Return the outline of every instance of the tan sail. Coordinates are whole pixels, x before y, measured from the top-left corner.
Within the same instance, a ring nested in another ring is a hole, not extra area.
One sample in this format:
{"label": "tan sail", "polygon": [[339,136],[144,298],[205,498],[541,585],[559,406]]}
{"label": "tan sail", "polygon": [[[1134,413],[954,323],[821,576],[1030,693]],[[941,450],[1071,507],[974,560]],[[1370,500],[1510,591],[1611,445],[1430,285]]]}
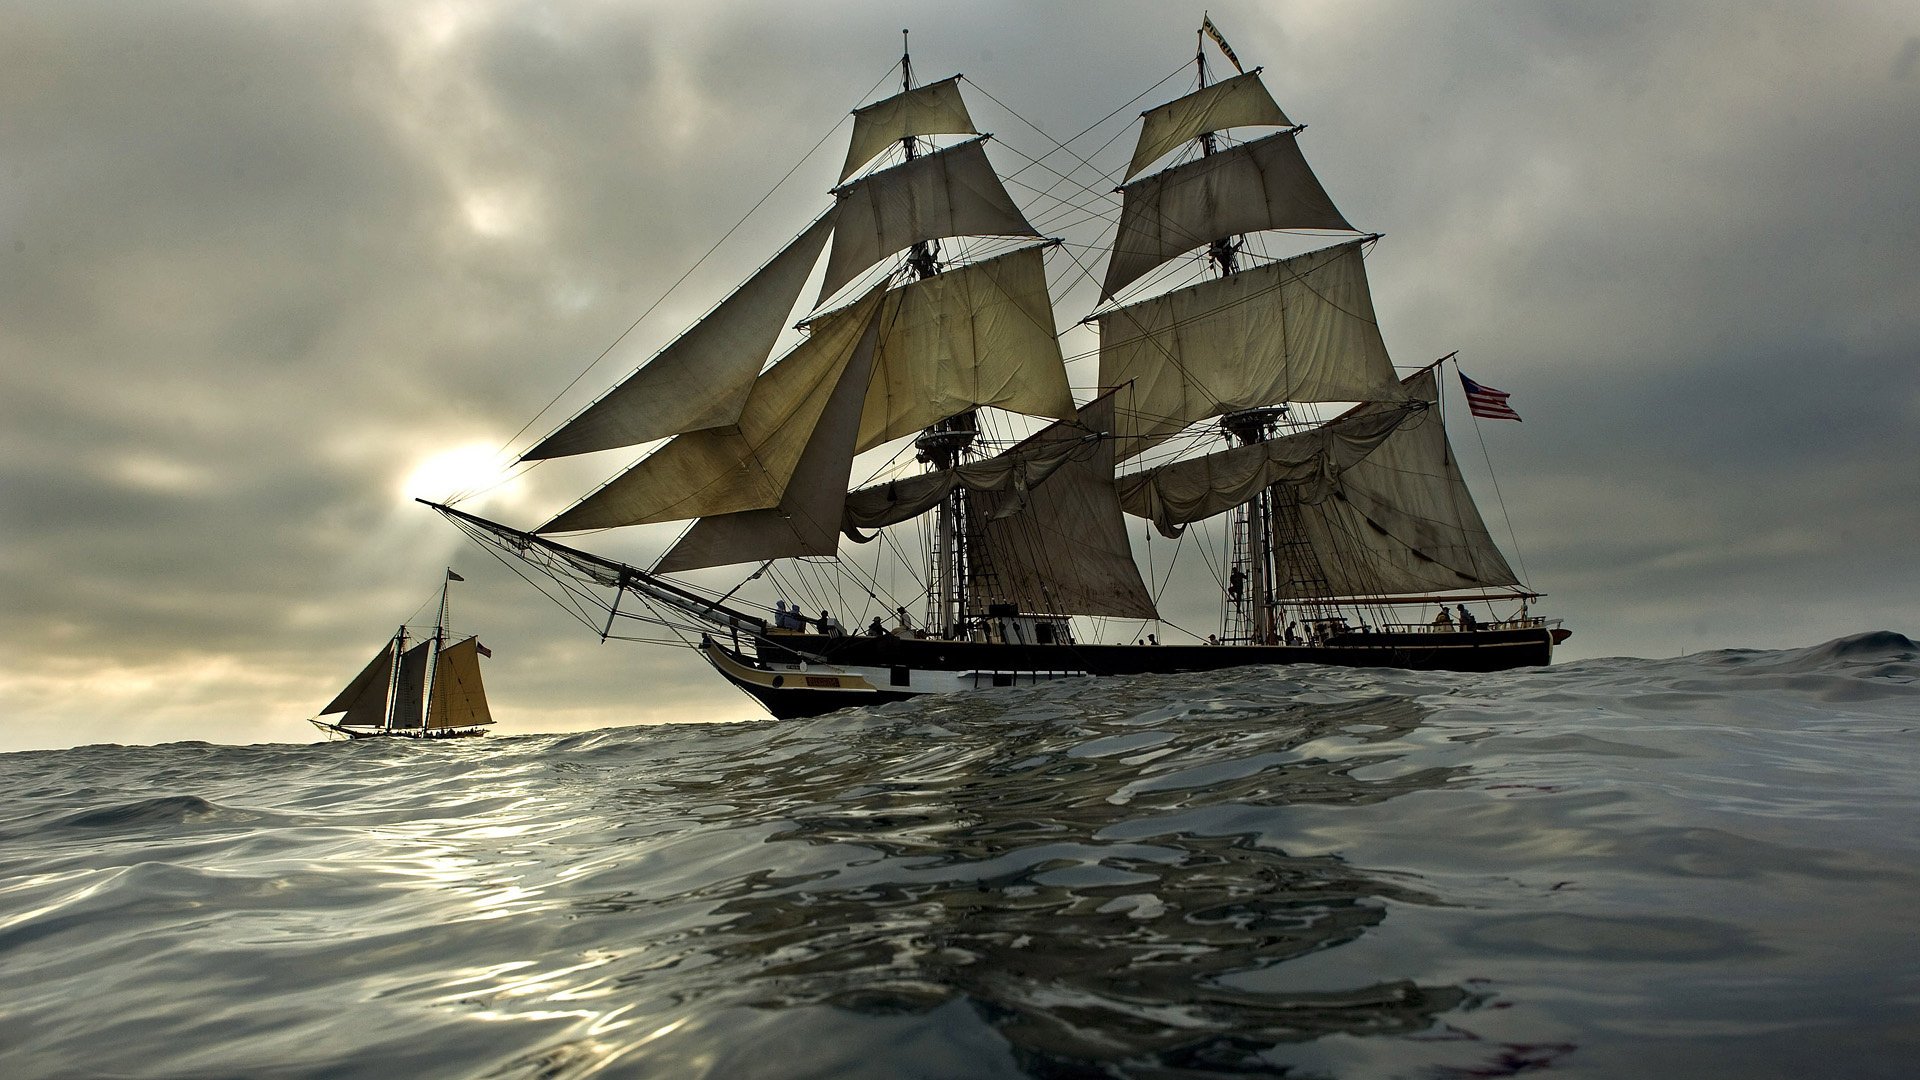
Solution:
{"label": "tan sail", "polygon": [[395,644],[391,640],[348,685],[318,715],[345,713],[339,723],[346,726],[380,727],[386,723],[388,698],[394,665]]}
{"label": "tan sail", "polygon": [[[1457,468],[1438,406],[1416,412],[1373,452],[1344,470],[1329,497],[1300,508],[1304,531],[1333,595],[1412,594],[1520,583],[1493,541]],[[1406,388],[1419,400],[1438,403],[1438,388],[1432,369],[1408,379]],[[1355,416],[1396,406],[1372,404],[1356,411]],[[1276,594],[1291,597],[1299,591],[1280,588]]]}
{"label": "tan sail", "polygon": [[1102,291],[1104,300],[1169,259],[1206,244],[1235,235],[1269,229],[1323,229],[1353,231],[1311,171],[1297,145],[1294,132],[1288,130],[1138,179],[1123,189],[1122,215]]}
{"label": "tan sail", "polygon": [[493,723],[481,678],[477,638],[469,637],[444,648],[438,654],[425,726],[429,729],[439,729],[482,726]]}
{"label": "tan sail", "polygon": [[984,154],[983,139],[975,139],[866,176],[838,190],[837,220],[820,300],[824,301],[883,258],[919,242],[954,236],[1038,236],[1008,195]]}
{"label": "tan sail", "polygon": [[669,572],[768,559],[835,554],[861,408],[881,334],[882,308],[871,304],[862,306],[868,317],[855,351],[817,422],[777,506],[701,518],[662,559],[655,572]]}
{"label": "tan sail", "polygon": [[1198,136],[1235,127],[1252,126],[1293,126],[1261,82],[1258,69],[1220,81],[1143,113],[1142,130],[1125,178],[1130,180],[1162,156]]}
{"label": "tan sail", "polygon": [[599,400],[522,456],[530,461],[636,444],[733,423],[739,418],[759,374],[788,319],[832,229],[832,213],[823,216],[691,328]]}
{"label": "tan sail", "polygon": [[[536,530],[543,533],[591,529],[687,519],[777,506],[820,417],[857,347],[866,322],[853,317],[822,322],[810,337],[756,380],[736,425],[680,435],[617,478]],[[883,298],[878,287],[853,306],[871,315]]]}
{"label": "tan sail", "polygon": [[[1058,418],[1073,415],[1074,406],[1055,329],[1040,247],[1028,247],[942,273],[889,291],[881,320],[884,329],[862,415],[857,451],[864,451],[976,406],[992,406],[1032,415]],[[846,317],[835,313],[816,322]]]}
{"label": "tan sail", "polygon": [[398,676],[395,688],[391,727],[395,729],[417,729],[422,726],[424,701],[429,654],[433,646],[433,639],[427,639],[407,651],[400,659]]}
{"label": "tan sail", "polygon": [[[1089,454],[1073,454],[1043,482],[1024,489],[974,491],[967,503],[968,528],[974,542],[969,603],[973,613],[984,613],[990,604],[1010,603],[1027,612],[1150,619],[1159,617],[1132,554],[1114,484],[1110,440],[1096,439]],[[1080,409],[1075,421],[1052,424],[1014,448],[1015,452],[1055,444],[1084,445],[1088,434],[1112,430],[1114,395],[1104,395]]]}
{"label": "tan sail", "polygon": [[1184,288],[1099,315],[1101,387],[1129,387],[1118,398],[1127,415],[1116,455],[1122,462],[1199,420],[1239,410],[1290,401],[1405,400],[1375,318],[1359,241],[1352,241]]}
{"label": "tan sail", "polygon": [[941,134],[978,134],[959,91],[957,75],[892,96],[854,111],[854,125],[847,156],[840,179],[844,181],[877,155],[911,136]]}

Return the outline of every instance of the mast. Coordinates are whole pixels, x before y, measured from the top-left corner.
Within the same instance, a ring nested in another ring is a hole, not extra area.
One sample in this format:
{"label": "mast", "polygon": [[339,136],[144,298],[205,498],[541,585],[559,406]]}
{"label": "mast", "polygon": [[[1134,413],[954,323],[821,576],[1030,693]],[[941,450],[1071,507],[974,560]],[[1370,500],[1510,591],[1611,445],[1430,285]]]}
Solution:
{"label": "mast", "polygon": [[[967,611],[966,589],[969,548],[966,526],[966,488],[957,485],[935,511],[934,536],[929,555],[929,597],[924,625],[929,632],[957,637]],[[934,471],[955,468],[978,436],[976,412],[970,409],[929,426],[915,441],[917,459]],[[939,240],[927,240],[911,245],[906,259],[916,281],[923,281],[941,272]],[[903,28],[902,93],[914,89],[907,28]],[[919,154],[918,138],[909,134],[901,140],[905,158],[912,162]]]}
{"label": "mast", "polygon": [[423,696],[424,711],[421,722],[421,733],[423,738],[427,736],[432,715],[433,692],[439,679],[439,657],[445,645],[446,628],[449,620],[449,596],[451,583],[455,578],[452,568],[448,566],[443,577],[443,586],[432,646],[427,661],[426,681]]}
{"label": "mast", "polygon": [[405,654],[407,646],[407,627],[403,624],[397,629],[394,639],[394,663],[389,677],[388,702],[385,719],[384,730],[390,733],[394,730],[400,703],[404,664],[400,661]]}

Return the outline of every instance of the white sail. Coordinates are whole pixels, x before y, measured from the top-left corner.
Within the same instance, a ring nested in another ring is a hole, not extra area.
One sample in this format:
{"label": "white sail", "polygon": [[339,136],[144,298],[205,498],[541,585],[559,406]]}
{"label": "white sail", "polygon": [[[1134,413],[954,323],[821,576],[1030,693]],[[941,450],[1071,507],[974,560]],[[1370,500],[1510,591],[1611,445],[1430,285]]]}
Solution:
{"label": "white sail", "polygon": [[[824,322],[807,339],[757,379],[735,425],[680,435],[626,472],[535,531],[560,532],[679,520],[777,506],[819,419],[858,344],[865,323],[852,317]],[[883,292],[876,287],[854,307],[870,314],[881,302]]]}
{"label": "white sail", "polygon": [[[1028,247],[942,273],[889,291],[881,319],[883,331],[860,425],[859,452],[916,431],[972,407],[985,405],[1048,418],[1071,416],[1074,408],[1056,332],[1040,247]],[[836,313],[815,322],[844,317]]]}
{"label": "white sail", "polygon": [[[973,613],[983,613],[991,603],[1010,603],[1027,612],[1150,619],[1159,617],[1132,554],[1114,484],[1111,441],[1096,438],[1089,453],[1072,455],[1043,482],[1026,489],[978,490],[967,501],[967,524],[973,545],[969,604]],[[1059,443],[1082,446],[1088,434],[1112,431],[1114,399],[1109,393],[1080,408],[1074,421],[1052,424],[1014,448],[1017,452]]]}
{"label": "white sail", "polygon": [[835,554],[863,398],[869,380],[880,335],[881,310],[867,303],[866,322],[854,352],[818,421],[776,507],[703,517],[669,550],[655,569],[661,573],[744,562]]}
{"label": "white sail", "polygon": [[374,727],[383,726],[386,722],[388,698],[392,677],[395,649],[394,641],[390,641],[362,670],[318,715],[347,714],[339,721],[343,725]]}
{"label": "white sail", "polygon": [[817,221],[696,324],[604,396],[522,456],[529,461],[626,446],[734,423],[739,417],[759,373],[793,309],[832,228],[831,212]]}
{"label": "white sail", "polygon": [[481,678],[477,638],[470,637],[442,649],[438,655],[425,724],[428,729],[483,726],[493,723]]}
{"label": "white sail", "polygon": [[1353,231],[1320,184],[1300,153],[1293,130],[1246,143],[1148,176],[1123,187],[1122,215],[1102,292],[1104,300],[1169,259],[1203,245],[1235,235],[1269,229],[1323,229]]}
{"label": "white sail", "polygon": [[[1441,418],[1435,374],[1430,369],[1406,381],[1411,395],[1437,405],[1414,414],[1374,451],[1345,470],[1327,498],[1300,506],[1300,520],[1332,596],[1414,593],[1519,584],[1518,578],[1493,542],[1456,465]],[[1306,590],[1282,586],[1275,594],[1293,598]],[[1396,406],[1370,405],[1356,411],[1356,415]]]}
{"label": "white sail", "polygon": [[1149,165],[1182,144],[1203,134],[1244,126],[1293,126],[1261,82],[1258,69],[1220,81],[1143,113],[1142,130],[1125,178],[1130,180]]}
{"label": "white sail", "polygon": [[1185,288],[1100,314],[1100,385],[1105,388],[1131,387],[1119,397],[1128,413],[1116,459],[1126,460],[1194,422],[1234,411],[1290,401],[1405,400],[1375,318],[1359,241],[1351,241]]}
{"label": "white sail", "polygon": [[823,302],[857,276],[887,256],[920,242],[952,236],[1038,236],[1010,198],[986,158],[982,139],[975,139],[866,176],[838,190],[837,220],[820,298]]}
{"label": "white sail", "polygon": [[978,133],[959,92],[957,75],[892,96],[855,110],[854,125],[847,156],[840,179],[844,181],[877,155],[907,137],[919,135]]}

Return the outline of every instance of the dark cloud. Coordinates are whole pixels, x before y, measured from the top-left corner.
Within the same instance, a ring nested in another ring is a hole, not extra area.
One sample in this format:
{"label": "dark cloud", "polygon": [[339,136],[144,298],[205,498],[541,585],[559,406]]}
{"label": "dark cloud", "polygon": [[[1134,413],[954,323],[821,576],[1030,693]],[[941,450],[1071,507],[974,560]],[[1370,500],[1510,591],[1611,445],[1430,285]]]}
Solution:
{"label": "dark cloud", "polygon": [[[534,427],[542,431],[682,327],[823,206],[837,140],[741,224],[750,206],[886,75],[908,24],[922,78],[958,72],[1007,172],[1052,148],[1028,123],[1063,138],[1118,112],[1075,149],[1099,146],[1146,103],[1127,100],[1170,75],[1184,89],[1196,12],[1165,5],[853,4],[802,13],[788,5],[259,4],[11,4],[0,47],[0,616],[2,749],[101,740],[304,738],[296,723],[427,597],[449,559],[470,576],[455,615],[495,646],[494,695],[516,731],[755,713],[679,652],[600,643],[405,498],[406,478],[437,452],[505,442],[690,268],[689,280]],[[1495,3],[1469,8],[1381,0],[1338,6],[1213,4],[1212,15],[1307,131],[1301,145],[1352,220],[1385,233],[1370,268],[1389,344],[1408,366],[1458,348],[1470,373],[1511,392],[1527,423],[1462,428],[1458,447],[1504,540],[1503,499],[1530,576],[1578,631],[1568,655],[1798,644],[1883,625],[1911,633],[1920,420],[1920,214],[1908,190],[1920,164],[1920,22],[1905,5]],[[496,509],[532,522],[609,468],[598,462],[547,467]],[[607,544],[640,561],[665,541],[650,532]],[[1050,229],[1078,216],[1016,186]],[[1069,321],[1092,303],[1082,282],[1062,302]],[[1493,498],[1480,439],[1500,473]]]}

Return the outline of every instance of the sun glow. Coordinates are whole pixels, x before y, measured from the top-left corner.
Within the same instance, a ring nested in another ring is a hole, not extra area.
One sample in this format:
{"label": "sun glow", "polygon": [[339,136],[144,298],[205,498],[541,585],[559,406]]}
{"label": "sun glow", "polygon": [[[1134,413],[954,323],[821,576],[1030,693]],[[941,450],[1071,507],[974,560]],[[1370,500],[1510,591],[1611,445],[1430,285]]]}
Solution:
{"label": "sun glow", "polygon": [[493,446],[483,443],[473,443],[432,455],[419,462],[407,475],[402,486],[402,494],[408,499],[421,498],[438,501],[454,496],[469,496],[517,485],[517,477],[513,472],[514,459],[502,454]]}

